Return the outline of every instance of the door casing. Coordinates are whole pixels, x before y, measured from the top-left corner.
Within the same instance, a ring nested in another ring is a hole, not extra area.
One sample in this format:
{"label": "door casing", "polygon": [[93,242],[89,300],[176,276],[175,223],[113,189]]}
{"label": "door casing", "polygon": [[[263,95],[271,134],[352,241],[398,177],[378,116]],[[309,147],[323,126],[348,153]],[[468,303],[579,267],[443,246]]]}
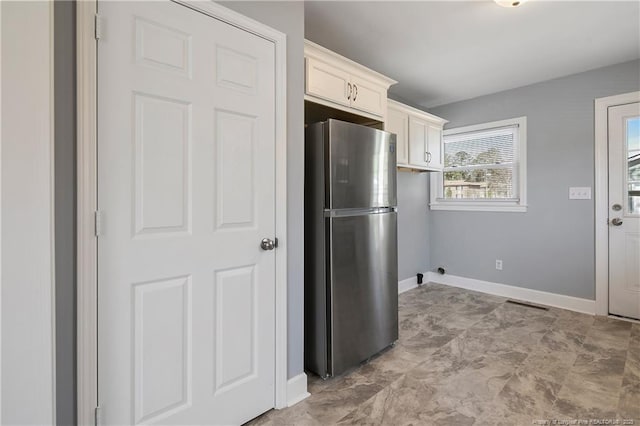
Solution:
{"label": "door casing", "polygon": [[609,316],[609,310],[609,230],[608,219],[609,211],[608,176],[609,172],[608,163],[608,108],[619,105],[640,102],[640,91],[595,99],[595,236],[595,315]]}
{"label": "door casing", "polygon": [[[77,199],[77,424],[95,424],[99,413],[98,384],[97,307],[97,275],[98,259],[95,214],[97,207],[97,57],[96,23],[99,19],[97,1],[78,1],[77,8]],[[287,158],[286,85],[286,35],[265,25],[215,3],[190,0],[171,0],[273,42],[275,47],[276,80],[275,101],[275,155],[276,163],[275,177],[276,235],[280,244],[276,253],[275,336],[275,408],[284,408],[287,404],[287,221],[286,162]]]}

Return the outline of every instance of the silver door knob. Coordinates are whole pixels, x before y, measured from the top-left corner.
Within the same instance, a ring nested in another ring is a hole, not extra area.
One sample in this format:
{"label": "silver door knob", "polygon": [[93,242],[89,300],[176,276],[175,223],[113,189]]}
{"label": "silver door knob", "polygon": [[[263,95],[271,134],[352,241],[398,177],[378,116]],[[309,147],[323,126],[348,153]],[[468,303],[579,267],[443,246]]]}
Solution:
{"label": "silver door knob", "polygon": [[623,220],[620,218],[615,218],[611,220],[611,224],[614,226],[621,226],[623,224]]}
{"label": "silver door knob", "polygon": [[261,242],[261,248],[266,251],[274,249],[276,245],[274,241],[270,239],[266,238],[263,238]]}

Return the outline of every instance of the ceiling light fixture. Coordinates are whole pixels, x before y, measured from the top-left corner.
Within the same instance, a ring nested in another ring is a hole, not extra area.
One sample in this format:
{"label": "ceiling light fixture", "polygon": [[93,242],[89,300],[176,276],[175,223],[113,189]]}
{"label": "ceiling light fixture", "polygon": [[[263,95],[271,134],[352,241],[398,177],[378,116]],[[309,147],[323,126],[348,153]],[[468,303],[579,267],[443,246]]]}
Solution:
{"label": "ceiling light fixture", "polygon": [[497,4],[503,7],[516,7],[522,5],[527,0],[494,0]]}

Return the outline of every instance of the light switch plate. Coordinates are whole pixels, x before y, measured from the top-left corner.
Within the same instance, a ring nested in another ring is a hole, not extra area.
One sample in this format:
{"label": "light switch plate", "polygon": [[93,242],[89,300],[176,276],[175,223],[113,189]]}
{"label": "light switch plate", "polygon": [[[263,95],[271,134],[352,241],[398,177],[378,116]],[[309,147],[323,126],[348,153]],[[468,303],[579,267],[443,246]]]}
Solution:
{"label": "light switch plate", "polygon": [[570,187],[569,190],[569,199],[584,199],[586,200],[591,199],[591,187]]}

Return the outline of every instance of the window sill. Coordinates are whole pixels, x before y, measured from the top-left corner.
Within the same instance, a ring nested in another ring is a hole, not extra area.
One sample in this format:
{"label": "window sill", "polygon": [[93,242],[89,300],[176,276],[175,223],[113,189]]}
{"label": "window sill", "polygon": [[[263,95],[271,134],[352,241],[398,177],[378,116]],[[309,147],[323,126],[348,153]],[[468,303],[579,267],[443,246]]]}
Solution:
{"label": "window sill", "polygon": [[431,210],[458,211],[471,211],[494,212],[513,212],[522,213],[527,212],[527,205],[517,204],[513,204],[495,203],[491,202],[487,203],[459,202],[455,203],[441,202],[433,202],[429,205]]}

